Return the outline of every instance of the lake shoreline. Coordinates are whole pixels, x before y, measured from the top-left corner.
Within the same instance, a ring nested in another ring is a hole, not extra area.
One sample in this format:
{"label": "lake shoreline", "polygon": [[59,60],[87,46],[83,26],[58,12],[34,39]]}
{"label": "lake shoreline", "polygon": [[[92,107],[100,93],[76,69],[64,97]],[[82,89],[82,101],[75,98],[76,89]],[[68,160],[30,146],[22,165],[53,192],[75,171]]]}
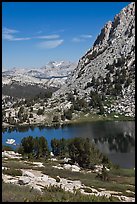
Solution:
{"label": "lake shoreline", "polygon": [[[50,141],[54,138],[58,139],[65,138],[67,139],[77,137],[90,138],[102,152],[109,156],[111,160],[120,165],[124,167],[134,167],[134,163],[135,131],[135,123],[132,119],[132,121],[105,120],[100,120],[92,121],[88,120],[82,121],[81,119],[80,123],[71,123],[65,124],[59,125],[61,124],[55,124],[50,126],[43,124],[28,125],[24,125],[16,127],[11,127],[3,130],[2,135],[2,141],[3,145],[7,143],[8,139],[14,139],[16,145],[20,144],[20,140],[24,137],[31,136],[35,137],[44,136],[48,141],[50,147]],[[127,164],[127,160],[130,161]],[[15,144],[13,147],[15,148]]]}
{"label": "lake shoreline", "polygon": [[29,124],[31,123],[26,124],[26,123],[15,125],[5,124],[3,125],[2,123],[2,131],[8,128],[14,129],[15,128],[22,127],[26,127],[30,128],[33,127],[35,128],[41,126],[46,128],[51,127],[49,128],[59,127],[57,128],[71,125],[81,124],[84,123],[82,124],[89,122],[96,122],[101,121],[105,122],[110,121],[135,121],[135,118],[131,117],[122,116],[114,117],[115,115],[108,116],[96,115],[98,114],[94,115],[89,114],[88,116],[82,116],[81,118],[81,116],[75,119],[64,121],[58,122],[44,123],[46,122],[37,123],[33,123]]}

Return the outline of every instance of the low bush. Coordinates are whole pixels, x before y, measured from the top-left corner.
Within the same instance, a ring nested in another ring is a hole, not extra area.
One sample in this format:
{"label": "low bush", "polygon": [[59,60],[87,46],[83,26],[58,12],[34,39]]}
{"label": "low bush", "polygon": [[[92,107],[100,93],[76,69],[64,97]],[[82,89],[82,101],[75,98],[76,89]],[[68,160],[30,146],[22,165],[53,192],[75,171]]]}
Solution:
{"label": "low bush", "polygon": [[10,146],[3,145],[2,147],[2,151],[13,151],[13,148]]}
{"label": "low bush", "polygon": [[5,169],[3,170],[3,174],[7,174],[13,176],[22,176],[22,171],[19,169],[15,169],[11,168],[9,169]]}
{"label": "low bush", "polygon": [[84,190],[84,192],[88,193],[92,193],[92,189],[87,187],[82,189]]}
{"label": "low bush", "polygon": [[56,182],[60,182],[60,178],[58,177],[56,177]]}
{"label": "low bush", "polygon": [[78,191],[74,194],[70,192],[67,192],[62,189],[59,187],[52,186],[44,188],[43,194],[41,194],[37,191],[28,187],[23,186],[19,186],[12,184],[7,184],[3,183],[2,186],[2,202],[110,202],[119,201],[118,199],[113,197],[109,198],[108,198],[105,196],[84,195]]}

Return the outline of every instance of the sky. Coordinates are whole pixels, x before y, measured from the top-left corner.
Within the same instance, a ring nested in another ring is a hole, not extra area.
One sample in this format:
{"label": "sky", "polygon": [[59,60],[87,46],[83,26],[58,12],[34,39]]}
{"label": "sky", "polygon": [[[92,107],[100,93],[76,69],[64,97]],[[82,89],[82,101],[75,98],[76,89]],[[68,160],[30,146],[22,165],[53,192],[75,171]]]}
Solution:
{"label": "sky", "polygon": [[113,21],[115,15],[119,13],[122,9],[131,2],[3,2],[2,5],[2,69],[10,69],[14,67],[19,68],[37,68],[41,67],[45,65],[50,61],[58,61],[65,60],[69,61],[76,62],[91,48],[98,35],[103,27],[109,20]]}

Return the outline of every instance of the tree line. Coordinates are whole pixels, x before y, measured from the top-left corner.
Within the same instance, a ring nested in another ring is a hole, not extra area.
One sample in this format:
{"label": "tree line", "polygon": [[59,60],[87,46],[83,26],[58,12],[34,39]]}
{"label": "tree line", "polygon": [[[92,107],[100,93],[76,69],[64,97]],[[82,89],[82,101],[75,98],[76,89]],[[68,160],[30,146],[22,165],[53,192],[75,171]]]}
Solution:
{"label": "tree line", "polygon": [[[64,158],[64,157],[68,157],[72,160],[70,161],[72,164],[77,163],[78,163],[80,167],[87,168],[94,168],[94,165],[99,164],[111,165],[110,164],[110,162],[108,158],[98,150],[98,148],[91,142],[89,138],[81,138],[78,137],[70,139],[65,139],[63,138],[59,140],[55,138],[50,141],[51,149],[55,157]],[[30,158],[37,158],[35,159],[43,158],[48,159],[50,156],[50,149],[48,145],[48,143],[45,137],[44,136],[38,137],[34,137],[30,136],[22,139],[21,142],[20,146],[17,151],[23,155],[27,155],[29,159]]]}

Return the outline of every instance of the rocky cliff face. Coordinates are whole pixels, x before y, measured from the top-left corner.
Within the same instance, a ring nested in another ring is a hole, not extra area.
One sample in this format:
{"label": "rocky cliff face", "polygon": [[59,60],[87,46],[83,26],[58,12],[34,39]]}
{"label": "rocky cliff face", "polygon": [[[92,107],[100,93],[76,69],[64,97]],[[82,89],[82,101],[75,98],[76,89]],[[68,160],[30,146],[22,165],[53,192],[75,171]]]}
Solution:
{"label": "rocky cliff face", "polygon": [[118,14],[114,18],[113,22],[109,21],[104,27],[94,43],[92,48],[80,59],[76,68],[67,80],[67,84],[57,91],[54,96],[57,97],[62,95],[66,97],[67,93],[73,93],[75,97],[84,98],[91,107],[91,109],[95,107],[99,107],[98,103],[96,106],[93,103],[94,99],[93,95],[98,95],[99,99],[101,99],[101,104],[104,108],[106,113],[115,112],[131,116],[135,116],[135,102],[134,98],[135,90],[135,3],[133,2],[126,7]]}

